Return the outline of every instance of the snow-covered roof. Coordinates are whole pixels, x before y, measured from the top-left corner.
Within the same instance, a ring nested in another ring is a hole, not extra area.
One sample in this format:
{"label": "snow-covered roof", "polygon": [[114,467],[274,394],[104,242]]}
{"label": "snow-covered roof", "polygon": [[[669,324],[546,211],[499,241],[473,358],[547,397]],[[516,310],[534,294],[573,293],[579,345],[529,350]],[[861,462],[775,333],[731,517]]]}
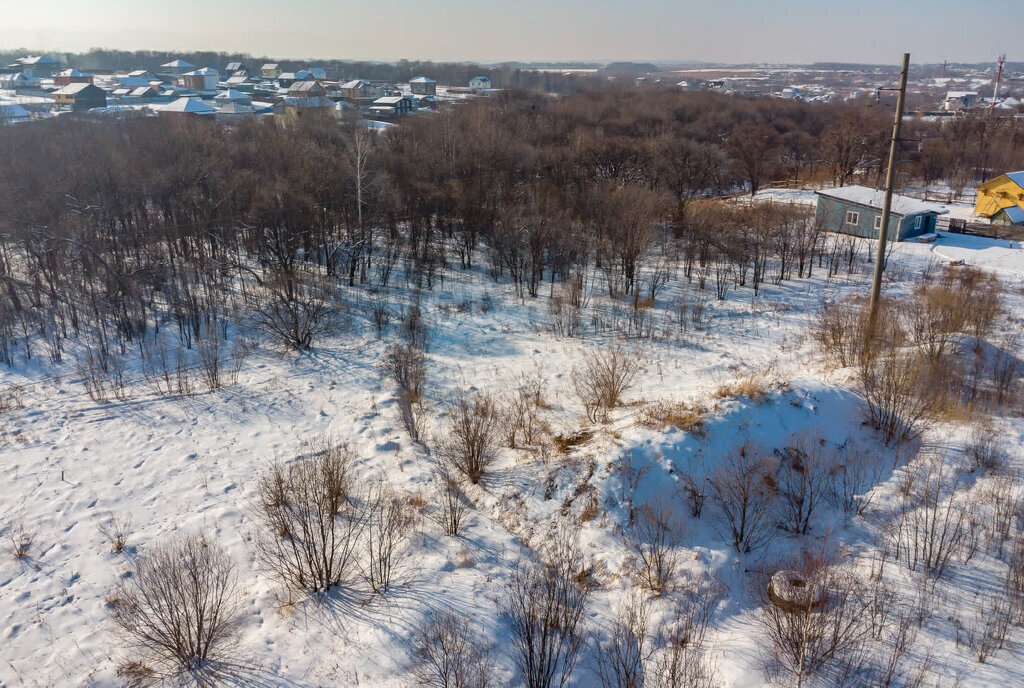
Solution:
{"label": "snow-covered roof", "polygon": [[253,106],[241,103],[231,102],[219,107],[217,110],[218,114],[250,114],[255,113],[255,109]]}
{"label": "snow-covered roof", "polygon": [[204,67],[184,74],[184,76],[219,76],[219,72],[215,69],[208,67]]}
{"label": "snow-covered roof", "polygon": [[177,68],[181,69],[186,68],[191,68],[196,66],[192,64],[187,62],[180,59],[177,59],[160,66],[170,68]]}
{"label": "snow-covered roof", "polygon": [[71,68],[63,71],[54,76],[61,77],[89,77],[93,75]]}
{"label": "snow-covered roof", "polygon": [[[885,191],[858,185],[852,185],[833,189],[817,191],[818,195],[837,199],[879,210],[883,207]],[[892,195],[891,213],[905,217],[927,213],[944,214],[949,213],[945,208],[910,197],[896,194]]]}
{"label": "snow-covered roof", "polygon": [[279,65],[277,64],[279,63],[266,63],[262,65],[261,70],[270,70],[277,69]]}
{"label": "snow-covered roof", "polygon": [[411,79],[410,83],[436,83],[436,81],[427,77],[422,76]]}
{"label": "snow-covered roof", "polygon": [[187,97],[182,97],[158,108],[160,112],[169,112],[193,114],[202,115],[215,113],[215,109],[210,105],[197,98]]}
{"label": "snow-covered roof", "polygon": [[17,59],[16,62],[25,65],[50,64],[58,64],[57,61],[44,56],[26,56]]}
{"label": "snow-covered roof", "polygon": [[228,89],[217,94],[214,98],[216,100],[243,100],[250,99],[249,95],[234,89]]}
{"label": "snow-covered roof", "polygon": [[29,113],[25,108],[16,103],[0,103],[0,119],[12,119],[29,118]]}
{"label": "snow-covered roof", "polygon": [[404,96],[387,96],[376,99],[373,103],[375,105],[393,105],[397,104],[405,99]]}
{"label": "snow-covered roof", "polygon": [[946,95],[946,99],[960,99],[971,96],[977,97],[977,92],[969,91],[949,91]]}
{"label": "snow-covered roof", "polygon": [[141,86],[131,90],[129,95],[139,97],[151,92],[156,93],[156,90],[151,86]]}
{"label": "snow-covered roof", "polygon": [[350,89],[359,88],[365,86],[371,87],[374,85],[369,82],[361,79],[357,79],[345,83],[340,86],[340,88],[345,89]]}
{"label": "snow-covered roof", "polygon": [[53,93],[56,95],[74,95],[84,90],[92,88],[98,88],[89,83],[80,83],[72,83],[64,86]]}

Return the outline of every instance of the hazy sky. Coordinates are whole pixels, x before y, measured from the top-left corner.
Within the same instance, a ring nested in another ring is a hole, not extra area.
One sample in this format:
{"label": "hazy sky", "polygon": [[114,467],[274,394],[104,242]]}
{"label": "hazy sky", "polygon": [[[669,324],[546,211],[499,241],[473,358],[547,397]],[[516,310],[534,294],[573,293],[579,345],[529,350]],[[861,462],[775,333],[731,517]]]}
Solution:
{"label": "hazy sky", "polygon": [[212,49],[284,57],[330,57],[350,59],[519,60],[699,60],[733,62],[783,62],[850,61],[894,64],[908,50],[914,62],[991,61],[1004,50],[1011,61],[1024,59],[1024,54],[1014,54],[1024,22],[1024,0],[818,0],[523,0],[496,2],[485,0],[253,0],[13,0],[0,16],[0,46],[82,51],[91,47],[134,49]]}

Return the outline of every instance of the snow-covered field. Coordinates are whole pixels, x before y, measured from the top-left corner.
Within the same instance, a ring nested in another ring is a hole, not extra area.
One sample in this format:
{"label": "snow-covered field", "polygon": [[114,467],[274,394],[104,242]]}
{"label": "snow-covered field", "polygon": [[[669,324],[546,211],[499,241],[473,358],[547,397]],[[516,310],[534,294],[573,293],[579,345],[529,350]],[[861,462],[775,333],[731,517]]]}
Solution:
{"label": "snow-covered field", "polygon": [[[781,556],[805,550],[868,566],[876,546],[877,522],[896,497],[904,469],[885,472],[866,515],[849,518],[826,506],[807,536],[778,535],[766,549],[740,557],[716,535],[710,503],[700,518],[690,518],[680,491],[680,471],[699,478],[713,470],[721,457],[746,439],[780,448],[795,434],[817,432],[832,446],[850,441],[873,451],[886,452],[868,427],[849,370],[826,370],[806,332],[822,300],[868,291],[869,271],[829,278],[819,269],[812,278],[765,285],[756,299],[749,288],[734,289],[720,302],[676,274],[649,313],[665,336],[624,342],[644,360],[642,375],[608,423],[597,427],[594,439],[564,455],[505,449],[492,476],[468,490],[475,507],[465,535],[453,538],[425,519],[403,560],[399,584],[384,597],[365,589],[286,605],[281,587],[255,559],[253,518],[257,479],[272,460],[300,455],[313,437],[326,435],[353,448],[361,480],[384,480],[398,491],[419,496],[432,508],[435,458],[425,446],[410,441],[397,418],[393,388],[378,368],[388,340],[376,337],[363,290],[342,291],[353,306],[351,324],[304,355],[283,354],[263,339],[232,386],[186,398],[157,397],[143,384],[134,385],[132,399],[98,404],[86,395],[72,362],[0,370],[0,385],[24,384],[23,406],[0,414],[0,686],[114,686],[125,655],[112,636],[105,599],[113,581],[152,545],[179,531],[202,531],[218,539],[234,558],[246,597],[239,654],[252,670],[241,686],[409,686],[410,642],[426,613],[446,609],[473,619],[496,646],[496,685],[516,684],[507,624],[495,610],[516,560],[560,522],[576,525],[585,554],[596,562],[596,590],[583,623],[599,633],[635,585],[619,528],[625,521],[622,457],[647,468],[633,501],[664,497],[687,521],[682,568],[694,574],[718,576],[729,591],[712,618],[708,644],[722,686],[766,685],[749,572]],[[449,274],[424,300],[430,330],[427,382],[432,434],[444,427],[438,417],[451,393],[464,387],[502,393],[522,374],[539,374],[545,382],[543,418],[555,435],[590,426],[569,384],[573,366],[619,338],[585,323],[582,338],[559,338],[549,332],[548,298],[518,300],[507,283],[495,283],[482,271]],[[983,551],[954,569],[931,593],[935,600],[909,655],[909,664],[927,669],[927,686],[1024,686],[1020,628],[982,665],[958,639],[957,627],[974,619],[978,592],[998,588],[1005,565]],[[945,234],[935,244],[900,244],[886,293],[905,293],[929,261],[961,260],[994,271],[1006,287],[1005,305],[1016,329],[1024,315],[1024,253],[1017,245]],[[704,434],[646,429],[635,422],[644,401],[696,401],[709,409]],[[685,296],[708,302],[707,326],[679,332],[669,306]],[[98,529],[112,514],[131,517],[133,528],[125,551],[115,555]],[[770,391],[763,401],[717,394],[719,388],[751,374],[766,382]],[[970,432],[962,423],[936,423],[925,436],[925,445],[959,447]],[[1024,469],[1024,420],[999,418],[1015,470]],[[902,598],[912,600],[924,584],[892,561],[885,572]],[[28,555],[17,560],[7,552],[8,536],[17,522],[35,533]],[[594,308],[607,323],[623,316],[629,306],[597,297]],[[575,686],[595,685],[589,655],[577,668]],[[665,613],[667,600],[654,600],[653,615]],[[139,369],[129,365],[129,380],[139,379]],[[397,287],[396,303],[410,294]]]}

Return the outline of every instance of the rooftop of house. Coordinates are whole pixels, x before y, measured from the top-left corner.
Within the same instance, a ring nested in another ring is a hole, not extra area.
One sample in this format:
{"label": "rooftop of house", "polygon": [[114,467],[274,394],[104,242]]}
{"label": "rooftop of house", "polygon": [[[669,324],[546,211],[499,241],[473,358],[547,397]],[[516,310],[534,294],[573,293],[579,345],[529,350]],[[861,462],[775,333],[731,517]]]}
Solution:
{"label": "rooftop of house", "polygon": [[[885,193],[883,190],[857,185],[828,189],[815,192],[820,196],[832,198],[852,203],[881,211],[883,206]],[[891,213],[905,217],[930,213],[945,214],[949,211],[941,206],[910,197],[896,194],[892,195]]]}
{"label": "rooftop of house", "polygon": [[75,95],[86,90],[103,90],[89,83],[72,83],[54,91],[54,95]]}
{"label": "rooftop of house", "polygon": [[159,108],[160,112],[170,112],[194,114],[202,115],[215,113],[215,109],[210,105],[197,98],[191,97],[182,97]]}

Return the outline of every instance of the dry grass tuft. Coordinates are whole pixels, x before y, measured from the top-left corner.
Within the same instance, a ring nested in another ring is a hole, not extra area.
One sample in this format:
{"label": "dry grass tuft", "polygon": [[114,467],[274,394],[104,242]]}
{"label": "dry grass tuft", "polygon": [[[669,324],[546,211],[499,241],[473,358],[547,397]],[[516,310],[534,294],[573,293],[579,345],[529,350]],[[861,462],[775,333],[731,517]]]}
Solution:
{"label": "dry grass tuft", "polygon": [[744,397],[758,403],[763,402],[767,397],[770,390],[770,384],[764,376],[757,373],[752,373],[732,383],[723,383],[711,394],[714,399],[727,399]]}
{"label": "dry grass tuft", "polygon": [[640,426],[653,430],[659,431],[671,427],[702,437],[707,433],[704,426],[708,410],[702,406],[685,402],[658,400],[643,407],[638,414],[636,421]]}
{"label": "dry grass tuft", "polygon": [[556,435],[552,437],[552,442],[559,453],[566,454],[569,450],[583,445],[590,441],[594,437],[594,432],[589,430],[583,430],[567,435]]}

